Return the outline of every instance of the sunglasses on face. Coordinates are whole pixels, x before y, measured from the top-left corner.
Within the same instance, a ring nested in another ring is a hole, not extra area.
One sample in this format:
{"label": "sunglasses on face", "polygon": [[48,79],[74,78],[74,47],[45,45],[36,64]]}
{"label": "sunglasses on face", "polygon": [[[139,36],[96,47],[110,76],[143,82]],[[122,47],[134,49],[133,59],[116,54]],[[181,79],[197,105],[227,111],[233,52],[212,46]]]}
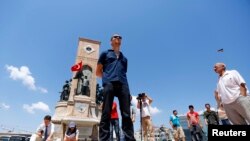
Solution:
{"label": "sunglasses on face", "polygon": [[122,38],[121,36],[113,36],[113,38],[119,39],[123,39]]}

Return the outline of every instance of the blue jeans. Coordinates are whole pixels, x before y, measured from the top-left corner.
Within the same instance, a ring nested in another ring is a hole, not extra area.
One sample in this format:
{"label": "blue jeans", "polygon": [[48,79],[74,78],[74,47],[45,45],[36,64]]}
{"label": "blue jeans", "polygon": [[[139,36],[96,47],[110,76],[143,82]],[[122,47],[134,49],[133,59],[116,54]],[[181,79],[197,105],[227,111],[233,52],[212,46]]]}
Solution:
{"label": "blue jeans", "polygon": [[120,130],[119,123],[119,119],[111,119],[110,126],[110,141],[113,141],[113,128],[114,128],[116,136],[116,141],[120,141]]}
{"label": "blue jeans", "polygon": [[231,125],[230,121],[227,119],[222,119],[221,121],[222,125]]}
{"label": "blue jeans", "polygon": [[198,125],[191,125],[190,129],[192,141],[202,141],[203,139],[203,135],[202,130],[200,126],[201,125],[196,124]]}

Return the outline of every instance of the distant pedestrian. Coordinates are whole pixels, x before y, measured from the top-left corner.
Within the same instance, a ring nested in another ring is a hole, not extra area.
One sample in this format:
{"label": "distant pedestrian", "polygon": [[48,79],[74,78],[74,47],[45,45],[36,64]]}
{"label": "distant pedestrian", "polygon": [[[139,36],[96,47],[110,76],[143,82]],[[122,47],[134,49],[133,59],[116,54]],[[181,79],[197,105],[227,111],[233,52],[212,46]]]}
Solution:
{"label": "distant pedestrian", "polygon": [[185,135],[183,130],[180,124],[180,120],[178,115],[177,117],[178,113],[177,110],[173,110],[173,115],[170,116],[170,120],[169,122],[173,130],[173,134],[175,141],[179,141],[181,139],[183,141],[185,141]]}
{"label": "distant pedestrian", "polygon": [[120,141],[120,131],[119,120],[119,116],[117,110],[117,104],[114,100],[112,107],[111,114],[110,129],[110,141],[113,141],[113,129],[115,129],[116,139],[118,141]]}
{"label": "distant pedestrian", "polygon": [[[165,134],[167,134],[165,129],[163,125],[160,127],[159,133],[159,137],[160,141],[167,141],[167,135]],[[184,139],[183,141],[185,141]]]}
{"label": "distant pedestrian", "polygon": [[218,115],[222,125],[231,125],[231,124],[227,116],[224,108],[222,103],[219,103],[221,104],[217,104],[219,105],[218,108]]}
{"label": "distant pedestrian", "polygon": [[206,111],[204,111],[203,116],[204,116],[205,124],[208,125],[219,125],[219,119],[218,115],[215,111],[211,110],[210,105],[211,104],[207,103],[205,105]]}
{"label": "distant pedestrian", "polygon": [[238,125],[247,125],[250,121],[250,101],[248,96],[247,95],[248,92],[245,80],[243,78],[239,73],[238,71],[234,70],[226,70],[226,65],[223,63],[216,63],[214,67],[214,71],[219,75],[219,79],[217,84],[217,88],[215,92],[215,94],[217,101],[221,101],[223,105],[228,118],[233,124]]}
{"label": "distant pedestrian", "polygon": [[191,133],[192,141],[202,141],[203,137],[202,125],[200,121],[199,115],[198,113],[194,111],[194,107],[193,105],[189,105],[189,112],[187,114],[187,119],[188,127]]}

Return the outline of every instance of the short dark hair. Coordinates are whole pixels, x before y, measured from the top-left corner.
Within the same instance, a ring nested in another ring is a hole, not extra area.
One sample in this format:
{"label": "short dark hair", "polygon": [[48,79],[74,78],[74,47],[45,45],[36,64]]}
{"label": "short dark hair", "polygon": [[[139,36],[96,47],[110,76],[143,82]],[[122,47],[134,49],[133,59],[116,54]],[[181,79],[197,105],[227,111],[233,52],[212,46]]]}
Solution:
{"label": "short dark hair", "polygon": [[209,102],[208,104],[207,102],[205,105],[206,108],[207,105],[210,106]]}
{"label": "short dark hair", "polygon": [[195,108],[194,107],[193,105],[189,105],[189,109],[191,108]]}
{"label": "short dark hair", "polygon": [[39,129],[38,132],[40,132],[42,134],[45,132],[41,129]]}
{"label": "short dark hair", "polygon": [[173,110],[173,113],[177,112],[177,110]]}
{"label": "short dark hair", "polygon": [[46,115],[44,118],[44,120],[48,120],[51,121],[51,116],[50,115]]}

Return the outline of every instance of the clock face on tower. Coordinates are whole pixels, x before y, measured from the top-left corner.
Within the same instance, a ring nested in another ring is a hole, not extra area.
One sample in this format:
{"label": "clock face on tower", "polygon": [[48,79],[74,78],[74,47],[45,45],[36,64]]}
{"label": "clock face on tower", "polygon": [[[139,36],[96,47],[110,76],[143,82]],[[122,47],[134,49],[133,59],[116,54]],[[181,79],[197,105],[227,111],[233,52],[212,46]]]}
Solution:
{"label": "clock face on tower", "polygon": [[78,112],[83,113],[87,110],[87,107],[88,105],[84,103],[77,103],[79,102],[75,103],[75,107]]}
{"label": "clock face on tower", "polygon": [[89,54],[93,53],[95,50],[91,45],[88,45],[84,47],[84,51]]}

